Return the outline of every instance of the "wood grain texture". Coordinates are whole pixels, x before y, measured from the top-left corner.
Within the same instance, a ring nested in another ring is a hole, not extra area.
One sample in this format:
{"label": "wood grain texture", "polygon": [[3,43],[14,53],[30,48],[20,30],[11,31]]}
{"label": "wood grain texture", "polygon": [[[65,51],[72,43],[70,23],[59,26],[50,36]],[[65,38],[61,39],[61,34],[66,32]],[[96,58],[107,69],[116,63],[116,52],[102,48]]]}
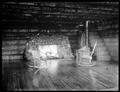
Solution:
{"label": "wood grain texture", "polygon": [[[109,73],[113,71],[112,70],[110,71],[108,70],[105,74],[105,70],[102,65],[99,64],[94,67],[82,67],[78,66],[74,63],[74,60],[56,60],[57,63],[58,61],[58,67],[54,69],[53,68],[54,72],[49,69],[50,70],[42,70],[40,71],[36,74],[34,74],[35,70],[31,70],[26,68],[24,65],[25,64],[19,64],[18,63],[19,67],[13,68],[12,65],[8,68],[4,68],[3,71],[2,75],[3,77],[2,83],[4,83],[3,86],[8,90],[98,90],[106,90],[111,89],[118,90],[116,89],[118,86],[115,80],[116,80],[117,73],[113,72],[114,73]],[[108,68],[111,65],[107,65]],[[113,69],[112,66],[111,69]],[[103,71],[101,70],[102,68],[103,70]],[[55,62],[54,60],[53,62]]]}

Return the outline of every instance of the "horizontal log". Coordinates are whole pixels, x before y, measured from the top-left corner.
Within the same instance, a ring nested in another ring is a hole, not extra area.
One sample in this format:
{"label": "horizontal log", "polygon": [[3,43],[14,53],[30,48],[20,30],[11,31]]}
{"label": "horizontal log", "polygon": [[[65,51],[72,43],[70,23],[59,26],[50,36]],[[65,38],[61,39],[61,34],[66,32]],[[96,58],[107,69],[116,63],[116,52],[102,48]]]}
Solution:
{"label": "horizontal log", "polygon": [[27,33],[23,32],[3,32],[2,35],[3,39],[5,37],[30,37],[35,35],[39,32],[25,32]]}
{"label": "horizontal log", "polygon": [[106,33],[108,34],[103,34],[102,37],[106,38],[110,38],[111,39],[116,37],[116,34],[112,34]]}
{"label": "horizontal log", "polygon": [[5,46],[1,48],[3,49],[1,50],[20,50],[25,48],[25,46]]}
{"label": "horizontal log", "polygon": [[113,45],[119,42],[119,40],[115,39],[117,40],[110,39],[112,40],[105,40],[103,41],[107,44],[113,44]]}
{"label": "horizontal log", "polygon": [[114,42],[119,41],[118,37],[117,36],[112,38],[107,37],[109,38],[104,38],[103,37],[104,41],[110,42],[113,41]]}
{"label": "horizontal log", "polygon": [[69,39],[70,44],[74,44],[78,43],[78,40],[76,39]]}
{"label": "horizontal log", "polygon": [[20,55],[24,53],[24,50],[19,51],[17,50],[10,50],[6,51],[2,51],[2,55]]}
{"label": "horizontal log", "polygon": [[[15,55],[17,56],[13,55],[15,56],[2,56],[2,60],[15,60],[23,59],[23,56],[21,55]],[[9,62],[10,62],[11,61],[9,61]]]}
{"label": "horizontal log", "polygon": [[[17,32],[21,33],[25,33],[28,32],[26,33],[33,32],[39,32],[41,30],[35,29],[13,29],[9,30],[3,30],[3,32],[14,33],[19,33]],[[13,33],[12,35],[14,35]],[[9,35],[9,34],[8,33],[8,35]]]}
{"label": "horizontal log", "polygon": [[[78,25],[80,22],[75,21],[77,22],[69,22],[56,20],[56,21],[51,20],[50,22],[49,20],[39,21],[37,22],[33,20],[34,21],[30,20],[32,21],[28,20],[18,19],[10,20],[12,19],[5,19],[8,21],[3,21],[2,24],[3,28],[6,29],[12,29],[16,28],[17,29],[18,28],[31,29],[29,28],[33,29],[31,28],[44,29],[54,29],[58,30],[64,28],[69,29],[74,29],[76,25]],[[63,24],[62,25],[60,28],[59,24]],[[42,19],[37,19],[40,20]],[[60,31],[56,31],[58,32]]]}
{"label": "horizontal log", "polygon": [[25,49],[25,45],[20,45],[22,46],[9,46],[11,47],[7,46],[2,47],[2,52],[9,51],[13,51],[18,50],[16,51],[21,51]]}
{"label": "horizontal log", "polygon": [[[96,31],[103,33],[104,31],[104,34],[110,34],[114,33],[114,34],[119,32],[118,28],[112,28],[114,29],[108,28],[110,29],[97,29]],[[93,30],[93,32],[94,32],[94,31]]]}
{"label": "horizontal log", "polygon": [[[24,37],[36,35],[39,33],[40,34],[44,34],[48,33],[48,30],[44,31],[45,30],[41,31],[43,30],[39,30],[39,32],[10,32],[4,31],[2,34],[2,36],[26,36]],[[51,31],[49,30],[50,33],[57,34],[61,33],[62,34],[63,33],[65,35],[76,35],[77,30],[67,30],[66,32],[58,30],[54,31]]]}
{"label": "horizontal log", "polygon": [[108,31],[109,30],[105,31],[100,31],[99,33],[101,37],[105,35],[106,36],[107,34],[108,38],[110,36],[115,36],[113,37],[118,36],[118,32],[114,30],[114,33],[113,31],[112,33],[113,30],[111,31],[112,30]]}
{"label": "horizontal log", "polygon": [[71,39],[74,38],[76,38],[79,36],[76,36],[77,32],[75,35],[71,33],[72,34],[67,36]]}
{"label": "horizontal log", "polygon": [[[103,14],[101,13],[106,14],[111,14],[111,11],[112,10],[102,10],[100,8],[98,13],[98,10],[97,10],[93,8],[91,10],[91,7],[88,11],[85,7],[85,9],[81,9],[77,8],[78,9],[71,8],[65,7],[67,8],[63,7],[59,7],[61,8],[57,7],[43,6],[42,5],[40,9],[40,7],[32,6],[31,7],[26,5],[26,9],[24,5],[24,8],[22,5],[21,7],[19,5],[17,6],[14,8],[16,8],[15,12],[20,11],[21,8],[24,11],[29,12],[27,13],[32,12],[34,11],[32,10],[36,11],[33,13],[37,13],[39,11],[45,11],[56,12],[67,13],[71,14],[72,13],[79,13],[80,15],[81,12],[84,13],[94,13],[99,14],[99,13]],[[6,10],[8,10],[12,9],[13,5],[11,8],[10,6],[12,5],[9,5],[9,8],[6,8]],[[112,11],[114,14],[114,12],[117,13],[115,11]],[[16,7],[18,7],[19,6],[20,7],[20,8],[20,9]],[[80,12],[76,11],[79,10]]]}
{"label": "horizontal log", "polygon": [[118,44],[112,45],[115,43],[111,44],[106,44],[104,45],[108,48],[107,49],[113,50],[117,50],[119,46]]}
{"label": "horizontal log", "polygon": [[12,30],[4,30],[4,32],[24,32],[22,33],[27,32],[38,32],[40,30],[36,29],[14,29]]}
{"label": "horizontal log", "polygon": [[76,35],[78,33],[75,32],[73,33],[66,33],[64,34],[68,36],[72,35]]}
{"label": "horizontal log", "polygon": [[24,45],[26,44],[18,44],[14,45],[2,45],[2,50],[9,50],[7,51],[12,50],[18,50],[26,46]]}
{"label": "horizontal log", "polygon": [[[118,6],[120,4],[117,2],[86,2],[72,3],[73,4],[69,3],[65,3],[59,2],[58,3],[56,2],[50,2],[52,3],[44,2],[45,3],[41,2],[17,2],[19,3],[13,2],[9,2],[5,3],[4,1],[4,4],[8,5],[5,7],[11,6],[12,5],[15,9],[16,5],[17,7],[20,6],[25,9],[28,8],[28,10],[31,6],[31,9],[36,8],[34,9],[38,9],[38,6],[43,7],[49,7],[54,8],[56,6],[56,8],[60,8],[71,9],[77,9],[75,8],[81,9],[82,8],[83,10],[83,5],[85,8],[86,5],[89,6],[92,10],[93,9],[95,8],[97,10],[101,9],[102,10],[113,10],[113,6],[114,8]],[[96,7],[90,7],[92,5],[93,6],[99,5],[97,6],[99,7],[94,8]],[[57,5],[59,3],[59,5],[58,7]]]}
{"label": "horizontal log", "polygon": [[[37,35],[37,33],[33,33],[33,34],[31,34],[31,36],[30,35],[26,36],[20,33],[15,33],[20,35],[14,35],[14,34],[11,34],[11,35],[8,34],[8,35],[5,34],[5,35],[2,35],[3,37],[2,39],[9,39],[10,38],[10,39],[15,39],[15,40],[20,38],[20,39],[27,39],[36,35],[35,34]],[[66,35],[68,35],[69,36],[69,38],[73,39],[72,38],[76,38],[76,35],[75,35],[76,33],[73,32],[70,32],[70,33],[66,33]],[[27,34],[27,33],[26,33]],[[21,34],[21,35],[20,34]]]}
{"label": "horizontal log", "polygon": [[71,40],[78,40],[78,37],[75,35],[71,36],[68,36],[68,39]]}
{"label": "horizontal log", "polygon": [[[13,32],[15,33],[11,32],[3,32],[2,37],[27,37],[31,36],[32,32],[31,34],[26,32],[27,33],[19,32]],[[33,32],[33,34],[34,34],[34,33]]]}
{"label": "horizontal log", "polygon": [[14,53],[17,52],[21,53],[25,50],[23,49],[20,50],[16,49],[4,50],[6,49],[2,50],[2,54],[4,51],[5,53],[10,52]]}
{"label": "horizontal log", "polygon": [[105,34],[103,35],[102,36],[102,37],[111,39],[117,36],[113,34],[114,35],[109,35]]}
{"label": "horizontal log", "polygon": [[[34,36],[29,37],[31,36],[27,37],[23,36],[19,36],[11,37],[8,36],[1,39],[5,41],[10,40],[19,40],[17,41],[22,40],[28,40],[32,38],[30,37],[32,37]],[[69,40],[77,40],[77,36],[72,34],[73,33],[69,34],[68,38],[69,36]]]}
{"label": "horizontal log", "polygon": [[6,59],[12,60],[17,59],[23,59],[23,55],[21,54],[17,54],[15,55],[4,55],[2,56],[4,61]]}
{"label": "horizontal log", "polygon": [[[23,41],[25,40],[21,41],[22,40],[18,41],[20,40],[16,40],[14,41],[4,41],[2,42],[2,46],[6,46],[10,45],[17,46],[21,46],[25,45],[28,41],[29,40]],[[76,39],[71,39],[68,41],[72,44],[73,42],[73,44],[78,42],[77,41]]]}
{"label": "horizontal log", "polygon": [[17,41],[22,40],[28,40],[32,37],[6,37],[1,39],[5,41],[10,40],[19,40]]}
{"label": "horizontal log", "polygon": [[113,23],[109,23],[107,22],[106,24],[102,24],[97,27],[101,29],[103,28],[104,29],[115,28],[115,29],[119,28],[119,27],[118,23],[113,24],[114,22]]}
{"label": "horizontal log", "polygon": [[15,45],[20,44],[24,44],[28,41],[26,40],[18,40],[20,41],[16,40],[12,40],[14,41],[8,40],[6,41],[2,41],[2,46],[9,45]]}
{"label": "horizontal log", "polygon": [[69,42],[71,42],[71,44],[74,44],[78,42],[78,40],[76,39],[69,39]]}

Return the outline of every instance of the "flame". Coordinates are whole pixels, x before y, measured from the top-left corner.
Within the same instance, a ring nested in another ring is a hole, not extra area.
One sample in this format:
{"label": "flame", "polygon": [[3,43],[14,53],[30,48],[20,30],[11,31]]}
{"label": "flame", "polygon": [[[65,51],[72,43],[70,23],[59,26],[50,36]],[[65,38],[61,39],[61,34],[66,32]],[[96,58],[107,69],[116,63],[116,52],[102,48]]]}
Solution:
{"label": "flame", "polygon": [[48,57],[47,56],[47,55],[52,56],[58,57],[57,49],[57,45],[46,45],[44,46],[39,46],[39,54],[44,58]]}

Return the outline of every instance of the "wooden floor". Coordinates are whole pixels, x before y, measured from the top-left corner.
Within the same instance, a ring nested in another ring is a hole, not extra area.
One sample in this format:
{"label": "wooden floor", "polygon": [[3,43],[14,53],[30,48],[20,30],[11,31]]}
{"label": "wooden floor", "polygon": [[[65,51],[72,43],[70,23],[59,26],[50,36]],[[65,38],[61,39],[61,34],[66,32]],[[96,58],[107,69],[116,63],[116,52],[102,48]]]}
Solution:
{"label": "wooden floor", "polygon": [[[46,69],[40,71],[36,74],[34,74],[35,70],[31,70],[24,67],[18,68],[5,68],[2,73],[3,75],[2,84],[3,82],[3,89],[12,90],[98,90],[118,90],[118,82],[117,84],[118,78],[118,71],[116,67],[117,66],[113,67],[113,64],[109,65],[107,63],[107,66],[99,63],[98,62],[96,66],[90,67],[76,66],[75,62],[74,60],[55,60],[50,62],[58,62],[51,67],[48,70],[44,70]],[[111,68],[112,67],[114,68]]]}

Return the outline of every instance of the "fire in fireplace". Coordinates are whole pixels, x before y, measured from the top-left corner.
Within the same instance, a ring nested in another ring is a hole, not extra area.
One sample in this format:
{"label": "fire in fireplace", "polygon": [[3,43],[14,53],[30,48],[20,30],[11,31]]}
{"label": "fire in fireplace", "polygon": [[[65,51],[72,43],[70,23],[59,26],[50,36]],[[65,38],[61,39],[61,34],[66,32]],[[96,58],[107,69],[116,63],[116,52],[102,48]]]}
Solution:
{"label": "fire in fireplace", "polygon": [[41,57],[50,59],[51,58],[57,57],[58,58],[57,45],[47,45],[43,46],[39,46],[39,53],[41,56]]}

